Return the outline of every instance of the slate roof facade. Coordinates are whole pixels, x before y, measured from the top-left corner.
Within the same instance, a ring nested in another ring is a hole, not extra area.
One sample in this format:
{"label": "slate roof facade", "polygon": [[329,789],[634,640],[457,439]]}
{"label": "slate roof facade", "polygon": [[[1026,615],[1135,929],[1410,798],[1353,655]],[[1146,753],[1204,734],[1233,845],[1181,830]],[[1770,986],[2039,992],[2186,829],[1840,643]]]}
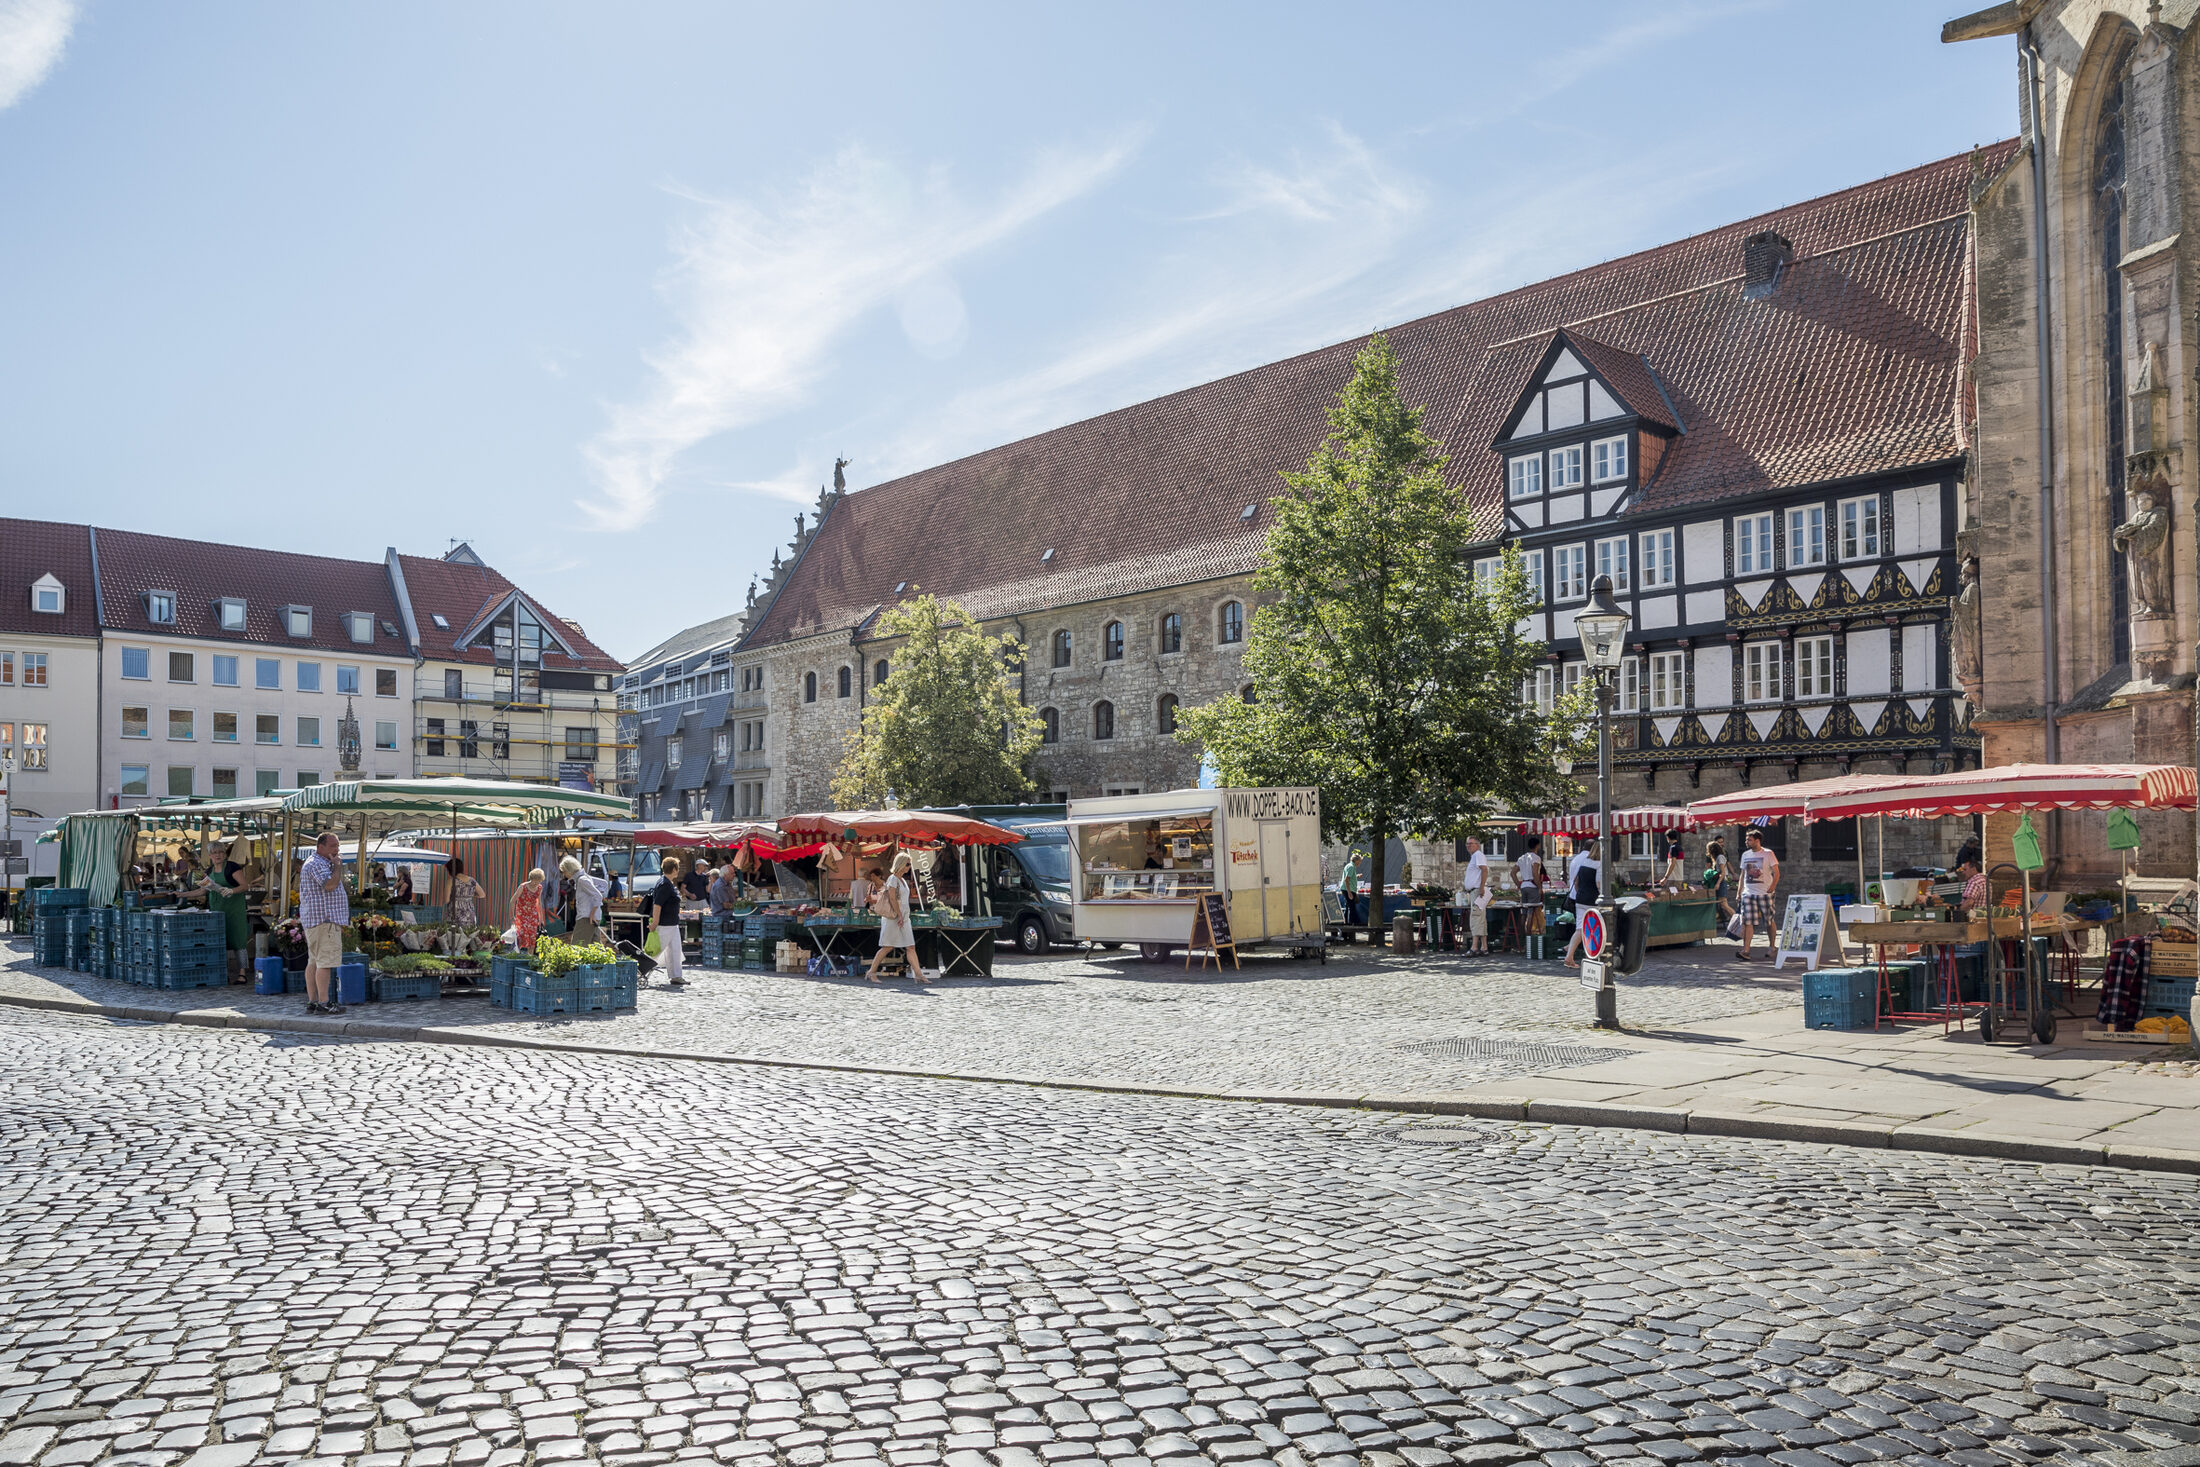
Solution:
{"label": "slate roof facade", "polygon": [[[1490,445],[1556,330],[1565,327],[1643,416],[1681,428],[1635,505],[1635,513],[1942,461],[1964,451],[1962,380],[1969,284],[1969,187],[1974,167],[1991,173],[2016,150],[2011,140],[1392,327],[1401,392],[1451,456],[1450,473],[1494,537],[1502,518],[1502,457]],[[1253,369],[863,489],[837,499],[745,640],[760,646],[858,626],[908,581],[992,617],[1246,573],[1255,568],[1268,517],[1263,505],[1317,445],[1364,337]],[[1769,229],[1793,244],[1793,257],[1770,292],[1744,296],[1743,241]]]}
{"label": "slate roof facade", "polygon": [[[94,530],[104,623],[107,630],[254,643],[274,647],[394,657],[409,656],[399,608],[383,562],[348,560],[101,528]],[[240,632],[221,629],[215,604],[226,597],[245,601],[245,626]],[[146,593],[161,590],[176,596],[173,623],[154,623],[148,615]],[[294,605],[312,608],[309,636],[291,637],[282,624],[281,608]],[[369,612],[374,622],[371,642],[352,642],[345,624],[346,613]]]}

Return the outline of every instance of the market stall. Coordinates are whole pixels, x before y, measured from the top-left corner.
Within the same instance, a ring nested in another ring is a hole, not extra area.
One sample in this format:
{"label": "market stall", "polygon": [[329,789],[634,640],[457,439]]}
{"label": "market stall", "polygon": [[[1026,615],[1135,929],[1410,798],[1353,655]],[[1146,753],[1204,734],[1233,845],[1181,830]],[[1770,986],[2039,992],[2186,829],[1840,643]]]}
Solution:
{"label": "market stall", "polygon": [[[944,811],[890,810],[823,811],[783,817],[776,822],[776,837],[751,836],[752,848],[777,862],[832,852],[831,873],[820,871],[820,898],[847,891],[848,867],[857,861],[887,865],[896,849],[911,852],[918,898],[910,917],[921,964],[950,976],[983,976],[992,972],[992,947],[1001,919],[976,910],[983,882],[962,877],[969,856],[986,848],[1020,842],[1021,834],[976,818]],[[867,960],[877,949],[878,917],[871,913],[821,902],[800,904],[789,918],[819,956],[833,960],[840,971]],[[952,871],[942,852],[953,852],[959,859]],[[952,890],[958,901],[945,901],[943,888]]]}
{"label": "market stall", "polygon": [[[1638,885],[1626,883],[1613,852],[1604,852],[1602,869],[1611,876],[1609,891],[1646,897],[1648,925],[1647,947],[1690,945],[1716,936],[1720,927],[1715,895],[1693,882],[1650,882]],[[1642,833],[1659,834],[1692,830],[1699,824],[1690,807],[1644,806],[1611,811],[1611,831],[1614,836]],[[1574,839],[1597,838],[1602,827],[1599,812],[1589,811],[1530,819],[1522,828],[1530,833],[1564,835]]]}

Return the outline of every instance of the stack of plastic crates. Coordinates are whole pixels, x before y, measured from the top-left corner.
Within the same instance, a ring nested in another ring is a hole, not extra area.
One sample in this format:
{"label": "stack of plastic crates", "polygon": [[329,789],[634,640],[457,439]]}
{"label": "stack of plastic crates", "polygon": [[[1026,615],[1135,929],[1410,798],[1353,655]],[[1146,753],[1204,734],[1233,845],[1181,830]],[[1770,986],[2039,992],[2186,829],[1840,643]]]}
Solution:
{"label": "stack of plastic crates", "polygon": [[2196,989],[2200,981],[2190,977],[2150,978],[2146,980],[2142,998],[2141,1017],[2172,1016],[2189,1021]]}
{"label": "stack of plastic crates", "polygon": [[437,973],[391,974],[374,968],[369,974],[369,998],[373,1003],[440,999],[442,995],[442,977]]}
{"label": "stack of plastic crates", "polygon": [[1879,981],[1877,968],[1838,968],[1805,972],[1802,976],[1805,1026],[1814,1029],[1855,1030],[1874,1028],[1877,1020]]}
{"label": "stack of plastic crates", "polygon": [[179,909],[159,909],[124,912],[122,954],[125,979],[140,986],[177,989],[221,986],[227,982],[227,962],[224,947],[225,918],[221,913]]}
{"label": "stack of plastic crates", "polygon": [[702,918],[700,943],[696,961],[701,966],[724,968],[738,967],[746,917],[730,914],[711,914]]}
{"label": "stack of plastic crates", "polygon": [[87,907],[63,908],[60,915],[64,932],[65,966],[77,972],[89,973],[93,970],[92,951],[94,909]]}
{"label": "stack of plastic crates", "polygon": [[493,1007],[514,1008],[513,996],[519,973],[533,970],[533,958],[524,954],[502,954],[491,957],[490,967],[490,999]]}
{"label": "stack of plastic crates", "polygon": [[31,903],[33,951],[34,962],[40,967],[66,967],[69,962],[69,935],[67,912],[88,908],[90,894],[86,888],[30,888],[25,894]]}
{"label": "stack of plastic crates", "polygon": [[742,968],[750,970],[768,970],[774,967],[773,951],[777,943],[785,937],[790,919],[780,914],[751,914],[745,921],[740,955]]}
{"label": "stack of plastic crates", "polygon": [[574,1012],[615,1012],[637,1008],[639,981],[638,964],[632,960],[620,960],[609,964],[579,966],[572,970],[570,976],[575,983]]}
{"label": "stack of plastic crates", "polygon": [[87,908],[89,915],[89,931],[84,971],[102,978],[115,977],[115,953],[118,942],[120,910],[110,907]]}

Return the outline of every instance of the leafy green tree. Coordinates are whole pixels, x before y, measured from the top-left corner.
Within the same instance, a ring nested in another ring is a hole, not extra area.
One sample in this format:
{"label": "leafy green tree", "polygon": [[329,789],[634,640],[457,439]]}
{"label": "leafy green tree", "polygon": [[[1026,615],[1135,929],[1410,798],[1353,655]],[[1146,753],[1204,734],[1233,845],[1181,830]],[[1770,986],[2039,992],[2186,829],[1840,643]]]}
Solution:
{"label": "leafy green tree", "polygon": [[[1393,835],[1453,836],[1499,810],[1535,811],[1572,805],[1576,790],[1553,766],[1557,753],[1580,756],[1590,705],[1585,693],[1561,700],[1550,717],[1525,704],[1522,691],[1546,649],[1518,628],[1533,604],[1518,551],[1505,552],[1498,575],[1477,581],[1470,552],[1479,537],[1472,509],[1444,477],[1444,458],[1398,393],[1395,358],[1385,337],[1372,336],[1330,417],[1331,431],[1300,473],[1286,473],[1254,585],[1269,598],[1254,614],[1245,657],[1255,701],[1229,697],[1183,714],[1179,736],[1202,744],[1228,786],[1318,785],[1327,837],[1371,837],[1369,881],[1380,893],[1386,842]],[[1381,901],[1370,904],[1370,938],[1380,941]]]}
{"label": "leafy green tree", "polygon": [[1040,717],[1017,698],[1006,671],[1019,663],[1026,649],[1012,635],[988,636],[957,603],[923,593],[884,612],[876,628],[879,638],[900,641],[887,680],[875,691],[857,729],[849,732],[833,783],[833,796],[842,808],[877,808],[891,789],[905,807],[1014,802],[1035,789],[1030,765],[1043,736]]}

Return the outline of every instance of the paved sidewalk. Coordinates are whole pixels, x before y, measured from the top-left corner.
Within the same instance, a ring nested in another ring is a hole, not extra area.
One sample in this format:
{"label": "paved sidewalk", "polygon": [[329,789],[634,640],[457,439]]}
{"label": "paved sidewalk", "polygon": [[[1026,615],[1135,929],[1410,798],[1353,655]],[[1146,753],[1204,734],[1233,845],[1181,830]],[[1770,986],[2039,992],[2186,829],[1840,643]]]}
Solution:
{"label": "paved sidewalk", "polygon": [[482,998],[357,1008],[334,1020],[303,1015],[299,998],[259,998],[242,989],[158,992],[32,965],[20,941],[0,973],[0,1002],[153,1021],[401,1040],[650,1056],[1634,1128],[2200,1173],[2200,1081],[2189,1051],[2084,1043],[2070,1020],[2057,1047],[1983,1046],[1973,1033],[1924,1024],[1854,1034],[1802,1028],[1797,971],[1734,963],[1726,945],[1659,954],[1620,990],[1621,1033],[1591,1029],[1588,999],[1566,970],[1508,960],[1342,955],[1328,966],[1263,959],[1219,979],[1111,955],[1008,960],[991,980],[951,980],[926,989],[780,974],[697,972],[686,991],[645,988],[640,1013],[542,1019],[490,1008]]}

